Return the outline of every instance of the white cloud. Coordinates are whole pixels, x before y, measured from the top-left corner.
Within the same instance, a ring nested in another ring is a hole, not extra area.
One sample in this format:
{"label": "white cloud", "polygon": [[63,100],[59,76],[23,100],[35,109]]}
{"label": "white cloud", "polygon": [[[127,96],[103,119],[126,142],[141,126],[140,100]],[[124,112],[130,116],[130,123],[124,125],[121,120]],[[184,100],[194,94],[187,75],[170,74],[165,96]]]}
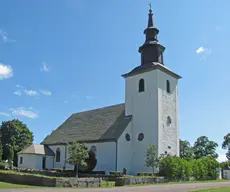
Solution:
{"label": "white cloud", "polygon": [[202,55],[201,59],[206,60],[207,57],[211,54],[212,50],[209,48],[199,47],[196,51],[196,52],[198,55]]}
{"label": "white cloud", "polygon": [[47,63],[45,62],[43,62],[42,65],[41,71],[48,72],[50,71],[50,68],[49,68]]}
{"label": "white cloud", "polygon": [[21,91],[19,90],[18,90],[14,92],[15,95],[20,96],[22,95]]}
{"label": "white cloud", "polygon": [[12,77],[13,75],[13,70],[11,66],[2,64],[1,62],[0,65],[0,80],[6,79]]}
{"label": "white cloud", "polygon": [[46,90],[41,90],[40,92],[45,95],[47,96],[51,96],[52,94],[50,91]]}
{"label": "white cloud", "polygon": [[0,37],[1,37],[3,42],[15,42],[15,40],[9,38],[7,32],[3,30],[0,30]]}
{"label": "white cloud", "polygon": [[31,96],[35,96],[38,95],[37,91],[24,89],[24,93],[27,95]]}
{"label": "white cloud", "polygon": [[0,116],[3,116],[10,117],[10,114],[4,112],[0,112]]}
{"label": "white cloud", "polygon": [[196,52],[198,54],[200,54],[204,52],[205,51],[204,47],[201,47],[197,49]]}
{"label": "white cloud", "polygon": [[28,118],[32,118],[33,119],[38,117],[38,114],[31,109],[33,108],[28,108],[28,109],[21,107],[17,107],[19,108],[12,109],[14,108],[10,109],[12,111],[12,115],[16,116],[20,116]]}

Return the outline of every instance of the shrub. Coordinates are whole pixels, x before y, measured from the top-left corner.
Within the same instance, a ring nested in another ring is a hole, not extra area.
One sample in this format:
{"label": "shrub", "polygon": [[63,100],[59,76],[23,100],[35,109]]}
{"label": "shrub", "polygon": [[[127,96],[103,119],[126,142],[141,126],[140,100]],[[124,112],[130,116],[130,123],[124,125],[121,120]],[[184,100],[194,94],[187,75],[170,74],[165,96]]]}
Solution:
{"label": "shrub", "polygon": [[197,180],[211,180],[216,179],[217,174],[216,170],[219,166],[219,164],[214,158],[210,157],[206,157],[195,160],[187,160],[177,157],[168,156],[168,157],[163,158],[160,163],[160,170],[159,175],[163,176],[167,179],[171,181],[187,181],[191,179],[193,177]]}
{"label": "shrub", "polygon": [[6,164],[8,163],[0,162],[0,170],[5,170],[8,165]]}
{"label": "shrub", "polygon": [[123,172],[116,171],[112,171],[111,173],[110,171],[110,175],[116,176],[120,176],[118,177],[123,176]]}
{"label": "shrub", "polygon": [[136,176],[153,176],[153,173],[147,172],[141,172],[136,174],[138,175]]}

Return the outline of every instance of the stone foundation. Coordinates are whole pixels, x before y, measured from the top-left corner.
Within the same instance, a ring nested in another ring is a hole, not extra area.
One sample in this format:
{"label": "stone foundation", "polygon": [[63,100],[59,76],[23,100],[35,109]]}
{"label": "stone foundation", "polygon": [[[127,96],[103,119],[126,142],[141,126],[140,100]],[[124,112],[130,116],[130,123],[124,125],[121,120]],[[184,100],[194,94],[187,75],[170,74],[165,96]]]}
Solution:
{"label": "stone foundation", "polygon": [[5,182],[7,182],[17,184],[28,185],[37,186],[56,187],[100,187],[100,186],[102,179],[100,178],[78,178],[74,177],[66,178],[54,178],[38,176],[30,175],[24,175],[9,173],[5,172],[7,173],[0,172],[0,181]]}
{"label": "stone foundation", "polygon": [[121,177],[117,178],[116,182],[116,186],[132,185],[141,184],[151,184],[160,183],[164,183],[167,181],[163,178],[165,177]]}

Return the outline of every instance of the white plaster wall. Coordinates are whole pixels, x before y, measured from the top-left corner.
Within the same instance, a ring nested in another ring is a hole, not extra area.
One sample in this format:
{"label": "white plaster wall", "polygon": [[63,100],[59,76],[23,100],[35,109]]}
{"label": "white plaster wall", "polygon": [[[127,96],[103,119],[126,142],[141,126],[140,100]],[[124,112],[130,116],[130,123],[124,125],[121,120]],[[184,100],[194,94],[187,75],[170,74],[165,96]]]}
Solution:
{"label": "white plaster wall", "polygon": [[[167,151],[167,153],[171,155],[175,155],[179,156],[179,142],[178,109],[178,80],[175,78],[159,70],[157,70],[158,74],[158,99],[159,101],[158,105],[159,113],[158,119],[159,125],[159,143],[158,148],[160,153],[163,154]],[[166,81],[169,80],[170,84],[171,92],[167,94],[166,87]],[[167,119],[168,115],[170,117],[172,121],[171,125],[167,126]]]}
{"label": "white plaster wall", "polygon": [[[132,128],[132,122],[129,123],[129,124],[118,140],[117,143],[117,171],[123,171],[123,168],[126,168],[128,172],[126,173],[131,174],[131,165],[132,157],[131,159],[132,154],[131,149],[132,151],[132,146],[131,144],[133,139],[131,130],[132,132],[131,126]],[[127,141],[125,137],[127,133],[128,134],[131,136],[130,139],[132,140],[128,141]]]}
{"label": "white plaster wall", "polygon": [[[157,71],[151,71],[140,74],[126,78],[126,115],[132,115],[131,142],[132,146],[131,153],[131,173],[135,174],[139,172],[151,171],[151,168],[145,168],[145,159],[146,151],[148,146],[153,143],[157,145],[158,143],[158,96],[157,92],[158,90],[157,75]],[[143,78],[145,82],[145,91],[139,93],[139,80]],[[144,138],[141,142],[138,139],[139,132],[144,134]]]}
{"label": "white plaster wall", "polygon": [[[125,98],[126,102],[126,115],[132,115],[131,142],[132,146],[130,159],[132,159],[131,164],[131,170],[132,174],[136,174],[138,172],[152,171],[152,168],[145,168],[145,157],[148,146],[153,143],[157,146],[158,154],[166,153],[164,152],[166,151],[174,155],[174,154],[179,155],[179,148],[178,125],[178,115],[177,80],[169,75],[159,70],[155,70],[147,72],[126,78],[126,94]],[[139,92],[139,80],[143,78],[145,82],[145,91],[140,93]],[[166,81],[169,80],[171,85],[172,93],[167,95],[166,92]],[[165,127],[168,114],[172,118],[172,123],[170,127]],[[142,141],[138,141],[138,133],[143,133],[145,137]],[[168,146],[171,146],[171,149],[168,149]]]}
{"label": "white plaster wall", "polygon": [[61,153],[60,156],[60,162],[56,162],[56,157],[54,157],[54,168],[58,168],[61,169],[65,166],[66,152],[66,146],[64,145],[51,145],[47,146],[55,153],[56,156],[56,152],[57,148],[60,148]]}
{"label": "white plaster wall", "polygon": [[[116,143],[114,142],[107,142],[103,143],[86,143],[85,145],[90,151],[90,149],[92,146],[96,146],[97,150],[96,156],[97,158],[97,164],[94,170],[95,171],[107,171],[107,173],[116,169]],[[61,151],[61,155],[60,162],[56,162],[56,158],[54,158],[54,168],[63,168],[65,165],[65,158],[66,160],[69,156],[68,149],[69,148],[64,145],[50,145],[49,147],[55,154],[58,147]],[[74,166],[67,163],[66,164],[66,169],[74,169]],[[65,155],[65,150],[67,150],[66,153],[66,158]]]}
{"label": "white plaster wall", "polygon": [[107,175],[110,171],[115,171],[116,169],[116,143],[114,142],[107,142],[103,143],[86,143],[85,145],[90,151],[90,149],[92,146],[96,146],[96,152],[97,164],[94,170],[95,171],[106,171]]}
{"label": "white plaster wall", "polygon": [[[37,159],[36,155],[23,154],[19,154],[18,157],[18,167],[21,168],[33,169],[37,169],[36,167],[36,163]],[[23,161],[22,164],[20,164],[20,157],[23,157]]]}
{"label": "white plaster wall", "polygon": [[[20,154],[18,157],[18,167],[23,168],[33,169],[37,169],[42,170],[42,167],[43,155],[26,154]],[[46,168],[48,169],[53,168],[53,158],[55,157],[50,156],[46,156]],[[20,157],[23,157],[23,162],[21,165],[20,162]]]}
{"label": "white plaster wall", "polygon": [[49,169],[53,168],[54,161],[54,157],[52,156],[46,156],[46,168]]}

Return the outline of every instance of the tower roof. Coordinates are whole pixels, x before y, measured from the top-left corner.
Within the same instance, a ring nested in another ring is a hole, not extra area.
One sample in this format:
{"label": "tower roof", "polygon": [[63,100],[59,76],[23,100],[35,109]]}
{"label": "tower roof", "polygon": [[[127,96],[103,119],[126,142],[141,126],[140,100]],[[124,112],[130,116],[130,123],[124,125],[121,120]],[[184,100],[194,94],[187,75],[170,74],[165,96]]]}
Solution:
{"label": "tower roof", "polygon": [[141,65],[144,65],[153,62],[155,62],[163,64],[163,53],[165,49],[165,47],[161,45],[158,41],[157,34],[158,36],[159,31],[154,25],[153,18],[152,7],[150,3],[150,7],[148,15],[148,22],[147,27],[144,31],[145,37],[145,41],[142,46],[139,47],[139,51],[141,54]]}
{"label": "tower roof", "polygon": [[182,78],[181,77],[175,73],[165,66],[164,67],[163,57],[163,53],[165,49],[165,47],[158,42],[158,40],[157,36],[159,32],[159,30],[155,27],[154,22],[152,10],[152,6],[150,3],[150,7],[148,15],[148,22],[147,27],[144,31],[145,37],[145,41],[142,46],[139,47],[139,51],[141,54],[141,65],[140,65],[136,67],[128,73],[122,75],[122,77],[127,77],[146,72],[154,70],[159,70],[164,72],[178,79]]}

